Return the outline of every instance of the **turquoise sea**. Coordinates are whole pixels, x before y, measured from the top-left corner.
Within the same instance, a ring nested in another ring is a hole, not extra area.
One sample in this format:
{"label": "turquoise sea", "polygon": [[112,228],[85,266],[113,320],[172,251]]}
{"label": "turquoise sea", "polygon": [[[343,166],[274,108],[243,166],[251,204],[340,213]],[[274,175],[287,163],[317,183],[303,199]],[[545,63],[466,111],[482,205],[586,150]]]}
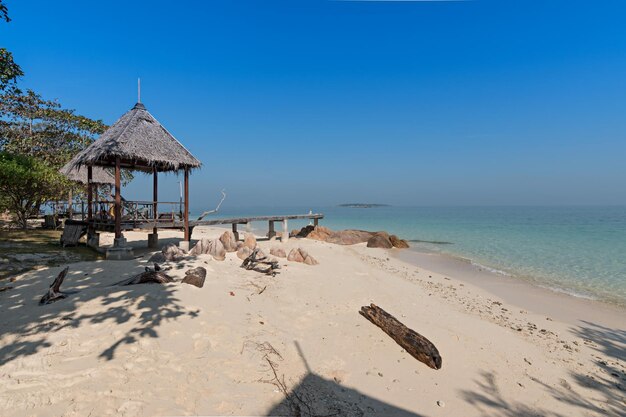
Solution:
{"label": "turquoise sea", "polygon": [[[483,267],[555,290],[578,296],[599,299],[626,306],[626,207],[619,206],[607,207],[577,206],[573,207],[385,207],[363,208],[321,207],[266,207],[238,209],[226,208],[218,216],[286,214],[320,212],[327,217],[320,223],[333,229],[354,228],[368,230],[385,230],[411,241],[412,249],[420,251],[434,251],[466,259]],[[302,226],[308,222],[291,222],[290,229]],[[268,226],[260,223],[252,226],[261,231]]]}

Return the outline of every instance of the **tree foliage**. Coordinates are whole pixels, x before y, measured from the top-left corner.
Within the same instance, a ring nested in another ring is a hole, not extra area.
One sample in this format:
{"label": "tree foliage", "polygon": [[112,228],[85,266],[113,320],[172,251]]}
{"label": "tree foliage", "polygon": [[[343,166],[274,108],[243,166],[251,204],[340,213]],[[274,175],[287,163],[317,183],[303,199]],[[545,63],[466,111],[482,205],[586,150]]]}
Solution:
{"label": "tree foliage", "polygon": [[52,168],[45,163],[32,157],[21,155],[15,155],[5,152],[0,152],[0,200],[1,208],[6,209],[16,215],[18,223],[23,228],[27,227],[29,217],[38,214],[39,208],[44,202],[61,194],[69,185],[68,180],[56,170]]}
{"label": "tree foliage", "polygon": [[6,6],[3,1],[4,0],[0,0],[0,20],[5,20],[6,22],[10,22],[11,20],[8,15],[8,11]]}
{"label": "tree foliage", "polygon": [[[14,87],[17,79],[23,75],[23,73],[19,65],[14,62],[12,53],[4,48],[0,48],[0,91],[3,91],[10,87]],[[0,0],[0,19],[10,23],[11,20],[8,15],[8,11],[6,5]]]}
{"label": "tree foliage", "polygon": [[57,169],[62,166],[77,153],[93,142],[95,135],[101,134],[106,129],[106,125],[100,120],[94,120],[77,114],[72,110],[63,109],[57,101],[45,100],[38,94],[29,89],[24,93],[16,89],[0,94],[0,150],[15,154],[27,155],[38,159]]}

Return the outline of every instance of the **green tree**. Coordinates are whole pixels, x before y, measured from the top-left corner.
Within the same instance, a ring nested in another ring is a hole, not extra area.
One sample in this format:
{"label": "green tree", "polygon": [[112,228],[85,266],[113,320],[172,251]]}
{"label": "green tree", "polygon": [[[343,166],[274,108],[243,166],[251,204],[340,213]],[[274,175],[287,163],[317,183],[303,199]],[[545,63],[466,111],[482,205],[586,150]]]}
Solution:
{"label": "green tree", "polygon": [[[15,83],[17,79],[23,75],[23,73],[19,65],[14,62],[12,53],[4,48],[0,48],[0,91],[4,91],[8,88],[15,88]],[[2,0],[0,0],[0,20],[5,20],[8,24],[11,20],[8,15],[8,11],[6,6]]]}
{"label": "green tree", "polygon": [[24,93],[15,89],[0,94],[0,150],[15,154],[32,156],[58,169],[62,166],[77,153],[93,142],[95,136],[104,132],[107,126],[100,120],[95,120],[76,114],[73,110],[63,109],[57,101],[46,100],[32,90],[28,90]]}
{"label": "green tree", "polygon": [[16,216],[19,225],[23,228],[27,228],[29,218],[38,213],[41,206],[45,201],[56,198],[64,192],[69,185],[68,180],[56,170],[35,158],[22,155],[15,155],[5,152],[0,152],[0,199],[0,203],[4,206],[0,208],[8,210]]}

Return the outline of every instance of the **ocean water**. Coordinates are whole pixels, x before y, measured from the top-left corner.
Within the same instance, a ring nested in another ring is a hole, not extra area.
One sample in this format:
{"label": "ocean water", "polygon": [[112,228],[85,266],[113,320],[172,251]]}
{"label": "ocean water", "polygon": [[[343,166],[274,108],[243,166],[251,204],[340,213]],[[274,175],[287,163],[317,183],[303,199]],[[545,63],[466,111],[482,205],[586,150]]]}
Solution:
{"label": "ocean water", "polygon": [[[483,267],[548,288],[581,297],[586,297],[626,305],[626,207],[579,207],[385,207],[363,208],[323,207],[290,207],[226,209],[216,217],[252,215],[307,213],[311,210],[326,214],[321,224],[334,229],[354,228],[368,230],[384,230],[411,241],[412,250],[438,252],[465,259]],[[307,221],[291,221],[289,230],[306,225]],[[252,225],[261,230],[268,227],[264,224]]]}

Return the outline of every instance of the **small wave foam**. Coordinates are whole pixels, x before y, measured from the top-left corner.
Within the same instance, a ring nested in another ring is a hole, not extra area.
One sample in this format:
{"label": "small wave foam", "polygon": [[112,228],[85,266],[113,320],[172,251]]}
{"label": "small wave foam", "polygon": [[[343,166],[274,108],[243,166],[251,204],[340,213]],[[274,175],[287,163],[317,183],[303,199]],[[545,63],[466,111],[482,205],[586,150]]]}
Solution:
{"label": "small wave foam", "polygon": [[513,276],[513,275],[505,271],[495,268],[487,266],[484,265],[472,260],[467,260],[471,263],[470,264],[482,270],[486,270],[487,271],[498,275],[507,276]]}

